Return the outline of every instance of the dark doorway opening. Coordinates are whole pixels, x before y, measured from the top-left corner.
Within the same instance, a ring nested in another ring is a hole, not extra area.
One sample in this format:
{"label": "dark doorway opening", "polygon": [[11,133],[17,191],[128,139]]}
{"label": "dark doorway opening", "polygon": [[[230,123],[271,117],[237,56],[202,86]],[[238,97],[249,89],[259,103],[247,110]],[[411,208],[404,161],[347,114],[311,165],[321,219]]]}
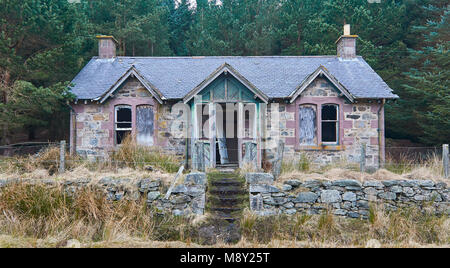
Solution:
{"label": "dark doorway opening", "polygon": [[[219,107],[217,109],[222,111],[223,115],[221,119],[222,119],[223,129],[225,140],[226,148],[226,153],[228,157],[228,163],[224,164],[221,163],[221,149],[219,145],[219,140],[216,140],[216,166],[236,166],[239,164],[238,149],[238,126],[237,121],[238,123],[237,105],[233,104],[220,103],[221,110]],[[221,135],[216,135],[219,137]],[[230,128],[234,128],[231,130]]]}

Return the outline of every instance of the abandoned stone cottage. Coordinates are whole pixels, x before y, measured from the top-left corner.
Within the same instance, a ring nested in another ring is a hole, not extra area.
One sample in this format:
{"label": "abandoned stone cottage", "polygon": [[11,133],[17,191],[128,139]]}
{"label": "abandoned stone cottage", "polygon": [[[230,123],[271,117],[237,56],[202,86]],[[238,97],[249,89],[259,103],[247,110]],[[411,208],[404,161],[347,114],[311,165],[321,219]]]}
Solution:
{"label": "abandoned stone cottage", "polygon": [[71,151],[90,157],[107,157],[109,152],[118,147],[128,133],[136,138],[137,143],[147,146],[157,146],[184,156],[189,166],[196,168],[230,165],[242,166],[246,161],[261,167],[273,158],[280,140],[285,144],[285,156],[299,159],[301,154],[307,155],[318,164],[342,160],[353,162],[360,161],[361,144],[367,145],[366,165],[376,167],[384,158],[384,105],[386,100],[398,98],[362,57],[356,55],[356,35],[350,35],[349,25],[345,25],[343,36],[337,40],[337,55],[329,56],[204,57],[116,57],[116,40],[111,36],[99,36],[99,55],[90,61],[73,80],[72,92],[77,96],[72,104],[70,140]]}

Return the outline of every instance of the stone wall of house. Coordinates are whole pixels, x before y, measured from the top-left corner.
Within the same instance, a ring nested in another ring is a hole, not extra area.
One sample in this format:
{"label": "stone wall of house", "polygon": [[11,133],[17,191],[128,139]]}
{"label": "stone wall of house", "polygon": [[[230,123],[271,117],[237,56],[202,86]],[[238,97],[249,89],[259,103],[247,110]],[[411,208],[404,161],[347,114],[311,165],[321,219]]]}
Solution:
{"label": "stone wall of house", "polygon": [[206,178],[206,174],[202,173],[192,173],[186,175],[184,181],[173,189],[172,193],[168,199],[163,198],[170,187],[163,184],[161,179],[156,177],[142,178],[117,178],[113,177],[91,178],[82,178],[58,180],[54,179],[0,179],[0,189],[13,184],[21,183],[31,185],[42,185],[51,188],[59,187],[63,191],[69,195],[76,197],[78,191],[88,189],[100,192],[105,196],[107,200],[113,201],[130,200],[136,201],[144,198],[149,207],[155,208],[157,212],[166,213],[171,213],[174,215],[200,215],[204,214],[205,204]]}
{"label": "stone wall of house", "polygon": [[387,180],[383,181],[369,180],[362,182],[350,179],[330,181],[312,180],[301,181],[296,179],[285,181],[281,187],[274,186],[273,175],[265,173],[248,173],[245,178],[249,186],[250,198],[250,209],[261,215],[294,214],[298,213],[313,214],[320,214],[329,209],[335,215],[364,219],[368,218],[370,204],[383,204],[386,210],[394,210],[407,207],[416,207],[420,209],[430,208],[434,213],[450,215],[450,190],[445,182],[436,182],[429,180]]}
{"label": "stone wall of house", "polygon": [[[77,154],[90,158],[101,157],[106,157],[108,152],[111,148],[111,140],[113,137],[113,131],[108,127],[108,123],[112,120],[110,111],[108,106],[92,103],[84,104],[80,103],[72,105],[72,106],[76,113],[75,118],[76,121],[74,130],[76,139],[71,138],[72,143],[71,146],[75,146],[75,150]],[[74,140],[76,144],[73,144]]]}
{"label": "stone wall of house", "polygon": [[108,154],[115,149],[114,116],[114,106],[124,104],[132,106],[133,120],[133,133],[136,129],[136,107],[140,105],[152,105],[154,108],[155,119],[154,144],[159,146],[169,152],[173,152],[180,155],[184,154],[185,148],[185,140],[183,135],[188,124],[174,124],[175,120],[180,118],[181,114],[172,115],[172,103],[160,105],[136,78],[129,78],[117,92],[102,104],[91,102],[85,103],[81,101],[72,105],[76,115],[75,118],[76,122],[75,127],[76,136],[75,147],[75,151],[80,155],[92,158],[103,157],[108,157]]}
{"label": "stone wall of house", "polygon": [[[178,155],[184,155],[186,150],[186,140],[185,138],[188,132],[189,127],[185,120],[183,115],[184,111],[173,109],[176,103],[172,103],[161,105],[157,115],[157,121],[156,125],[158,136],[158,144],[165,150],[172,152]],[[189,118],[192,115],[188,114]]]}
{"label": "stone wall of house", "polygon": [[[282,103],[278,103],[278,109],[280,121],[279,128],[280,138],[285,144],[285,157],[299,159],[302,154],[306,156],[313,162],[319,165],[323,165],[340,161],[359,162],[361,154],[361,145],[366,143],[366,166],[371,167],[378,167],[379,163],[379,138],[378,131],[379,125],[378,116],[378,112],[381,106],[375,102],[366,102],[350,103],[344,100],[339,94],[336,88],[327,80],[323,78],[318,78],[311,83],[299,97],[297,101],[291,104]],[[322,149],[320,145],[315,148],[299,148],[299,142],[298,133],[299,124],[297,120],[298,106],[302,103],[302,99],[309,99],[303,103],[317,104],[326,103],[329,97],[329,103],[336,103],[336,99],[339,99],[340,112],[341,116],[340,121],[340,145],[335,147],[329,146]],[[273,117],[272,113],[273,109],[271,103],[267,110],[268,123],[266,124],[267,142],[274,139],[276,133],[270,123]],[[276,151],[277,142],[272,142],[272,148],[265,150],[266,159],[269,160],[273,158]]]}

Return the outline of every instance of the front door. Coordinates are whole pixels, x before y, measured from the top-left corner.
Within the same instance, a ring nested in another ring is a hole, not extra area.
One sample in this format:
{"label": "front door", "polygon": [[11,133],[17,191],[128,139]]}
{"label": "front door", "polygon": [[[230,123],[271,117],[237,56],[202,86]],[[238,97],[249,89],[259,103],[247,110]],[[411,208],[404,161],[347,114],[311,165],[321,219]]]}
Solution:
{"label": "front door", "polygon": [[221,75],[196,95],[194,96],[192,104],[193,112],[193,138],[192,157],[194,169],[197,163],[203,168],[208,167],[214,168],[218,165],[227,165],[231,164],[241,167],[247,162],[254,163],[257,167],[261,167],[261,156],[259,148],[261,134],[260,128],[261,128],[259,111],[260,107],[260,100],[246,87],[234,77],[228,73]]}

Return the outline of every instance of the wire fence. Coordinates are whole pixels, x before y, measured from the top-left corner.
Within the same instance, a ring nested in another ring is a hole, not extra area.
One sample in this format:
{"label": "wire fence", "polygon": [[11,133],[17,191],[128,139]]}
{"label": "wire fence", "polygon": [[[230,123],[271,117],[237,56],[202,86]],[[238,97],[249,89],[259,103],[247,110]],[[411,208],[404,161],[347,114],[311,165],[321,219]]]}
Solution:
{"label": "wire fence", "polygon": [[[27,143],[13,144],[5,146],[0,146],[0,164],[23,164],[26,157],[38,159],[39,163],[48,165],[65,166],[77,166],[86,163],[94,163],[107,162],[107,164],[118,167],[121,166],[144,166],[161,165],[161,161],[145,161],[138,157],[129,159],[129,161],[109,159],[100,157],[91,158],[87,162],[86,157],[65,157],[61,158],[59,153],[51,158],[40,159],[41,152],[50,148],[60,148],[62,143],[56,142],[29,142]],[[378,166],[393,170],[403,170],[417,166],[424,165],[433,165],[441,169],[445,177],[449,177],[448,152],[448,147],[438,146],[409,147],[389,146],[385,148],[385,162],[379,162]],[[285,151],[283,158],[288,160],[299,158],[298,152],[292,151]],[[237,157],[236,154],[240,150],[228,148],[229,157]],[[170,154],[175,155],[175,151],[163,150],[158,150],[159,153],[168,155]],[[370,149],[364,149],[361,153],[360,159],[367,159],[366,150]],[[182,159],[174,165],[182,165],[185,157],[179,157]],[[363,172],[367,161],[364,160],[360,167]],[[70,148],[68,144],[64,144],[64,151],[68,152]],[[220,162],[220,154],[218,149],[217,151],[218,156],[216,160]],[[368,166],[377,162],[372,159]],[[114,147],[108,149],[112,151]]]}
{"label": "wire fence", "polygon": [[1,146],[0,147],[0,156],[8,157],[23,156],[31,155],[36,154],[45,149],[47,149],[52,147],[56,147],[60,146],[60,142],[27,142],[25,143],[20,143]]}

